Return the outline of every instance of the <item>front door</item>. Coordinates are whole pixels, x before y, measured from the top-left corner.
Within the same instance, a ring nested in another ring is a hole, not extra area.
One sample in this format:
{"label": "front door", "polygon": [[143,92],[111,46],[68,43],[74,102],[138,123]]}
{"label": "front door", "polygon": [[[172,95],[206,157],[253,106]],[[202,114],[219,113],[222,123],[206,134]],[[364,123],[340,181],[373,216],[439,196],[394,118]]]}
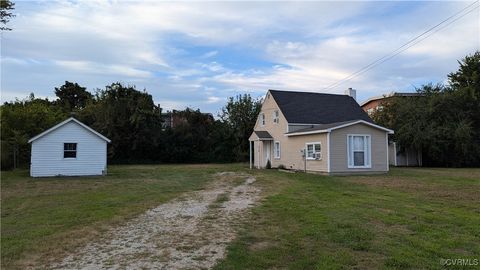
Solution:
{"label": "front door", "polygon": [[264,151],[265,161],[264,166],[266,166],[267,162],[271,159],[270,155],[271,151],[271,142],[269,141],[264,141]]}

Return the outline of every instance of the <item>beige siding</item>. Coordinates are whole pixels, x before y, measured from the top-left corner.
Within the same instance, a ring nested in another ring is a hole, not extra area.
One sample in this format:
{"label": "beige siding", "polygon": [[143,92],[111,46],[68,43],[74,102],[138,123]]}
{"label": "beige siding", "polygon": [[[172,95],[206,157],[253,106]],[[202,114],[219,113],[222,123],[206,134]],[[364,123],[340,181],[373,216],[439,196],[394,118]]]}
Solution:
{"label": "beige siding", "polygon": [[320,142],[321,146],[321,153],[322,157],[321,160],[307,160],[306,167],[307,171],[312,171],[327,172],[328,166],[328,156],[327,133],[321,134],[316,134],[300,136],[294,136],[288,137],[284,136],[283,144],[284,146],[281,152],[281,158],[278,160],[274,160],[274,166],[276,167],[281,164],[290,169],[304,170],[305,166],[305,161],[300,151],[306,147],[306,143]]}
{"label": "beige siding", "polygon": [[[304,136],[298,136],[288,137],[284,135],[287,132],[288,124],[284,116],[278,107],[273,97],[268,93],[262,106],[261,113],[265,113],[265,126],[261,126],[261,119],[259,114],[254,130],[258,131],[265,130],[270,133],[274,140],[272,141],[254,141],[254,166],[258,168],[259,160],[261,168],[265,167],[266,163],[265,161],[264,144],[271,144],[270,153],[272,167],[277,167],[283,164],[286,168],[299,170],[303,170],[305,166],[304,160],[300,151],[300,150],[305,148],[305,143],[310,142],[321,142],[321,148],[322,160],[315,160],[307,161],[307,170],[312,171],[321,171],[326,172],[328,165],[328,155],[327,134],[319,134]],[[274,141],[280,142],[281,153],[279,159],[274,159],[273,146]],[[279,123],[273,123],[273,115],[275,110],[279,110]]]}
{"label": "beige siding", "polygon": [[[330,138],[331,151],[330,152],[331,157],[330,164],[332,173],[364,172],[384,172],[388,171],[388,151],[386,137],[386,132],[369,126],[364,124],[359,123],[359,124],[354,125],[332,131]],[[348,168],[347,153],[347,134],[363,134],[371,136],[371,168]]]}

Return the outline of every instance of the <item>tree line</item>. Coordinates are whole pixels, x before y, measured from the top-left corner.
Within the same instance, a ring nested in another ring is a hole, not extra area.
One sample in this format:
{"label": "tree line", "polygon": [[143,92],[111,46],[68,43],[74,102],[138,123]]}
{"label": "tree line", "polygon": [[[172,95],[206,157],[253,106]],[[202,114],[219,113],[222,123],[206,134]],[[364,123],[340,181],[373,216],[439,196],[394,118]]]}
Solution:
{"label": "tree line", "polygon": [[476,51],[473,55],[468,55],[459,62],[459,70],[448,74],[448,84],[425,84],[416,91],[422,95],[415,97],[399,97],[391,99],[383,105],[383,109],[373,114],[372,118],[379,124],[395,130],[394,139],[401,147],[400,152],[407,147],[422,151],[424,166],[437,166],[458,167],[463,166],[476,167],[480,166],[480,52]]}
{"label": "tree line", "polygon": [[7,102],[0,106],[1,118],[1,170],[17,167],[27,167],[30,161],[30,146],[27,140],[38,134],[73,115],[73,116],[107,137],[112,141],[108,148],[108,158],[110,163],[183,163],[228,162],[244,161],[248,159],[248,137],[253,129],[261,104],[261,100],[255,99],[247,94],[229,98],[216,120],[209,114],[202,113],[199,109],[188,108],[175,112],[176,116],[182,119],[174,128],[163,126],[162,108],[155,104],[151,95],[145,90],[137,90],[135,86],[126,85],[117,82],[91,93],[77,83],[67,81],[64,85],[54,89],[57,100],[36,98],[33,93],[26,99]]}

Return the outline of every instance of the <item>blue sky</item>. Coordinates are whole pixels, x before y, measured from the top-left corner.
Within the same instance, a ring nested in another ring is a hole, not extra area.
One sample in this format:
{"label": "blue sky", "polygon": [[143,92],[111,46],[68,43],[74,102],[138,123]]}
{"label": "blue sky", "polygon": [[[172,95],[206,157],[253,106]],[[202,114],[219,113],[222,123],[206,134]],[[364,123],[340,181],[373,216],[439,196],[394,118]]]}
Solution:
{"label": "blue sky", "polygon": [[458,69],[458,60],[480,48],[480,14],[478,9],[392,59],[362,75],[331,89],[325,88],[390,52],[417,35],[468,5],[471,1],[441,2],[423,1],[407,2],[403,1],[303,2],[198,2],[120,1],[15,1],[17,16],[8,24],[15,30],[1,33],[1,102],[26,97],[32,91],[39,97],[54,98],[53,90],[67,80],[77,82],[91,91],[117,81],[134,85],[139,89],[146,89],[164,109],[180,109],[190,106],[208,112],[217,113],[231,95],[247,93],[259,98],[269,89],[278,89],[334,93],[342,93],[348,86],[357,89],[358,101],[393,91],[412,91],[423,84],[445,82],[447,74]]}

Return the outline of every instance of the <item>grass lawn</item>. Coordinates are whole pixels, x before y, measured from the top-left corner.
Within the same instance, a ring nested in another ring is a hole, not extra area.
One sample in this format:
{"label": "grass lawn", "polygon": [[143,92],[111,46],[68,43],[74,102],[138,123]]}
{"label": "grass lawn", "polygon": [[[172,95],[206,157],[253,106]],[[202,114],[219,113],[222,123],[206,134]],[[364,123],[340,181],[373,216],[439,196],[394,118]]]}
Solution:
{"label": "grass lawn", "polygon": [[302,173],[292,174],[273,171],[256,171],[257,177],[266,189],[275,187],[275,191],[259,207],[255,208],[251,223],[245,226],[238,239],[230,246],[228,257],[218,265],[218,269],[412,269],[444,269],[439,260],[461,258],[477,260],[477,266],[451,267],[447,268],[470,269],[480,269],[480,169],[438,169],[416,168],[393,168],[389,175],[367,176],[329,177]]}
{"label": "grass lawn", "polygon": [[[110,166],[108,177],[30,179],[27,171],[2,172],[1,191],[1,249],[2,269],[20,268],[33,262],[44,263],[50,258],[58,258],[101,233],[108,228],[187,191],[200,189],[210,180],[215,172],[244,170],[255,175],[265,197],[260,205],[254,208],[249,222],[243,225],[238,237],[229,247],[227,257],[217,265],[217,269],[263,269],[267,268],[312,269],[443,269],[439,259],[467,258],[480,260],[480,169],[430,169],[394,168],[388,175],[335,177],[299,173],[293,174],[269,170],[249,170],[238,164],[228,165],[152,165]],[[466,265],[464,269],[476,269]]]}
{"label": "grass lawn", "polygon": [[[117,224],[177,196],[182,192],[201,189],[212,177],[215,172],[225,170],[226,165],[164,165],[160,166],[136,165],[109,166],[108,177],[41,178],[37,179],[30,178],[27,170],[1,173],[1,269],[21,269],[33,263],[45,263],[48,259],[61,257],[83,243],[94,238],[110,226]],[[237,170],[244,169],[241,165],[228,165],[228,170]]]}

